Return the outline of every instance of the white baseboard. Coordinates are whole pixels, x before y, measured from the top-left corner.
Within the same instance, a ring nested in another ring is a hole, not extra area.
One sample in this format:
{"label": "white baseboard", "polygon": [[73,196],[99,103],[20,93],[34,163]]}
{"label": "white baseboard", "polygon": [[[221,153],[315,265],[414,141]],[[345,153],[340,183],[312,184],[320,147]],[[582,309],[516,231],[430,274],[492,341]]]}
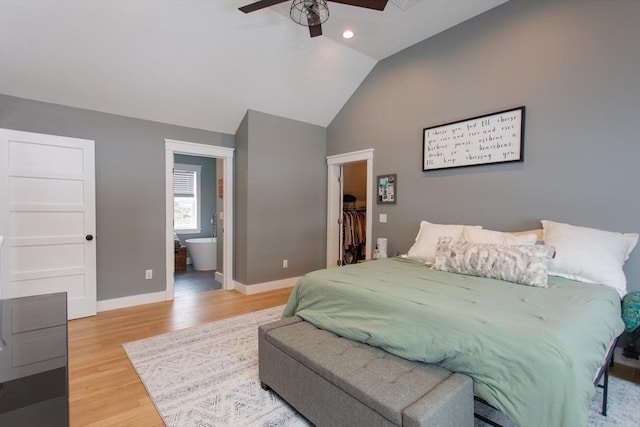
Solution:
{"label": "white baseboard", "polygon": [[246,295],[248,295],[265,292],[273,290],[295,286],[299,278],[298,276],[290,278],[250,285],[246,285],[236,281],[234,281],[234,289]]}
{"label": "white baseboard", "polygon": [[[97,311],[99,312],[129,307],[146,304],[167,301],[166,291],[136,295],[126,297],[97,301]],[[299,277],[290,278],[250,285],[246,285],[236,281],[233,282],[235,289],[243,294],[248,295],[265,292],[273,290],[295,286]],[[223,283],[223,274],[216,272],[215,277],[219,282]]]}
{"label": "white baseboard", "polygon": [[220,283],[224,283],[224,276],[222,272],[216,271],[215,273],[215,277],[214,277],[216,281]]}
{"label": "white baseboard", "polygon": [[144,294],[143,294],[105,300],[97,301],[97,311],[99,312],[122,308],[145,304],[166,301],[167,299],[166,291]]}

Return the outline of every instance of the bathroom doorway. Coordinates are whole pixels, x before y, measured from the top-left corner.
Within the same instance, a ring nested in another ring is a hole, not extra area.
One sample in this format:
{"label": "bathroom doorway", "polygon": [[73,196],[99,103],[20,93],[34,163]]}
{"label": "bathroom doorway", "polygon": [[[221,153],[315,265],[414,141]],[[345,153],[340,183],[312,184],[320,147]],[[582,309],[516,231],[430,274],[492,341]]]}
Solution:
{"label": "bathroom doorway", "polygon": [[[166,187],[166,275],[167,279],[166,299],[170,300],[177,296],[214,288],[233,289],[232,271],[233,235],[233,148],[207,145],[166,139],[165,143],[166,151]],[[188,177],[190,172],[199,169],[200,173],[193,173],[194,181],[182,187],[178,187],[181,196],[192,197],[191,201],[183,200],[182,210],[176,218],[174,210],[174,198],[176,190],[174,186],[174,169],[184,172],[183,178]],[[197,259],[203,252],[198,250],[189,256],[188,240],[194,240],[196,244],[208,239],[212,244],[205,248],[205,265]],[[200,196],[196,192],[195,177],[200,177]],[[174,234],[174,217],[179,223],[180,233]],[[191,267],[187,267],[186,257],[191,258]]]}
{"label": "bathroom doorway", "polygon": [[215,158],[180,154],[174,154],[173,182],[174,202],[174,245],[175,251],[174,274],[174,297],[183,296],[222,288],[222,283],[216,279],[216,273],[221,262],[222,252],[222,241],[218,239],[218,230],[222,227],[218,219],[223,216],[222,205],[223,188],[217,184],[222,181],[223,171],[223,160]]}

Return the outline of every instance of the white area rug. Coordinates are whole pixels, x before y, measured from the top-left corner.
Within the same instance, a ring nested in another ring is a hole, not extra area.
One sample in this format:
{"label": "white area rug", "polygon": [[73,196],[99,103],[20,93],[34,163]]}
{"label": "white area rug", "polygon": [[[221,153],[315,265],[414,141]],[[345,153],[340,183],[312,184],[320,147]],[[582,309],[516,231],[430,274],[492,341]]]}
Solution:
{"label": "white area rug", "polygon": [[279,319],[284,307],[280,306],[190,328],[122,345],[166,425],[175,427],[204,426],[307,426],[305,420],[273,393],[265,391],[261,388],[258,376],[258,326]]}
{"label": "white area rug", "polygon": [[[141,379],[166,425],[175,427],[206,426],[308,426],[307,422],[275,394],[261,389],[258,376],[258,325],[279,319],[284,306],[273,308],[189,328],[123,345],[125,351]],[[589,427],[636,427],[640,425],[640,385],[610,377],[608,417],[602,417],[599,413],[601,390],[597,393],[590,405]],[[490,410],[489,417],[504,421],[500,414]],[[476,420],[477,427],[486,425]]]}

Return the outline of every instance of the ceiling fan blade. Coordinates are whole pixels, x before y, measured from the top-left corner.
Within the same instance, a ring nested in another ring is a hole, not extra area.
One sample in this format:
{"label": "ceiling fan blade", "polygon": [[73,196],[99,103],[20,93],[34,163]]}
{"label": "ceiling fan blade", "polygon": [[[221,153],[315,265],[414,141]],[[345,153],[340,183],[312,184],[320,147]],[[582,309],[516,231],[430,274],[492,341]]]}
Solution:
{"label": "ceiling fan blade", "polygon": [[315,25],[309,26],[310,37],[315,37],[320,36],[322,35],[322,31],[321,24],[319,24]]}
{"label": "ceiling fan blade", "polygon": [[249,13],[255,11],[288,1],[286,0],[261,0],[256,2],[255,2],[239,8],[239,10],[245,13]]}
{"label": "ceiling fan blade", "polygon": [[327,0],[335,3],[339,3],[343,4],[371,9],[382,11],[385,9],[388,0]]}

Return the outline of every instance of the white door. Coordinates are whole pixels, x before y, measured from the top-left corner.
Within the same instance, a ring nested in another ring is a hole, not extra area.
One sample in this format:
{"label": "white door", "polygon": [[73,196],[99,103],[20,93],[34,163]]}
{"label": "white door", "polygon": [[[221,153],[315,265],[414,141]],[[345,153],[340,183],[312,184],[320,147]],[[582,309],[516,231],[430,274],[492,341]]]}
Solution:
{"label": "white door", "polygon": [[69,320],[96,314],[95,188],[94,141],[10,130],[0,129],[0,235],[4,235],[4,243],[0,251],[0,298],[4,299],[57,292],[67,292]]}
{"label": "white door", "polygon": [[327,256],[326,267],[329,268],[340,266],[342,258],[342,217],[342,190],[341,175],[342,169],[341,164],[328,164],[328,171],[327,229]]}

